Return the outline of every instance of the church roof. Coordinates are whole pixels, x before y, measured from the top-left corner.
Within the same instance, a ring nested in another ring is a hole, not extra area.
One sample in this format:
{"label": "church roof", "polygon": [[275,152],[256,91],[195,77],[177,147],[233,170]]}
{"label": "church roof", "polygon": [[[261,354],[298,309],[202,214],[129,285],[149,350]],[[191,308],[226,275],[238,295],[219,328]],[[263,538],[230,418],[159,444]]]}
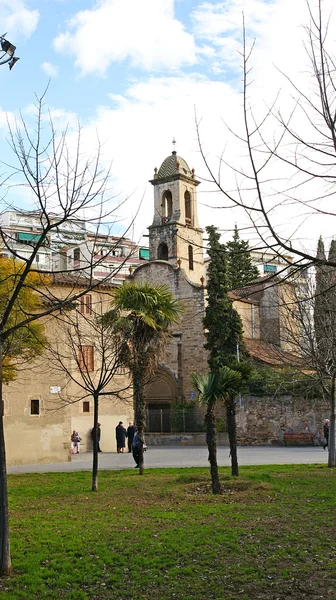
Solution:
{"label": "church roof", "polygon": [[159,169],[158,174],[158,179],[168,178],[178,174],[193,178],[194,176],[187,163],[184,159],[176,154],[176,151],[173,151],[171,155],[166,158],[162,163]]}

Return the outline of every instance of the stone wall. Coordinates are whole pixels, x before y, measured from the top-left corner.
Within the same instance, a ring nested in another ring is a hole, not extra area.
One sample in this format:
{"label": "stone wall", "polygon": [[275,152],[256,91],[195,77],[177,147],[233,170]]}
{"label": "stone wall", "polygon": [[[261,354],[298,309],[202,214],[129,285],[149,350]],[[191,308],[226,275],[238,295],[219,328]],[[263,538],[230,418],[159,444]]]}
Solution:
{"label": "stone wall", "polygon": [[[176,299],[180,300],[185,308],[179,324],[174,327],[173,332],[182,332],[182,362],[183,392],[185,400],[190,400],[190,395],[193,391],[190,375],[193,371],[206,372],[208,368],[207,361],[207,353],[204,348],[205,338],[203,330],[204,304],[204,289],[199,285],[195,284],[189,280],[183,270],[176,268],[164,261],[152,261],[141,266],[133,272],[132,280],[149,282],[154,285],[167,285]],[[177,341],[173,339],[160,360],[175,372],[177,370],[176,359],[176,354],[171,347]]]}
{"label": "stone wall", "polygon": [[242,399],[241,406],[237,405],[237,432],[239,445],[277,445],[283,443],[283,435],[285,431],[301,431],[307,428],[314,433],[322,434],[324,418],[328,418],[330,411],[328,404],[322,399],[310,399],[287,396],[277,397],[265,397],[247,396]]}

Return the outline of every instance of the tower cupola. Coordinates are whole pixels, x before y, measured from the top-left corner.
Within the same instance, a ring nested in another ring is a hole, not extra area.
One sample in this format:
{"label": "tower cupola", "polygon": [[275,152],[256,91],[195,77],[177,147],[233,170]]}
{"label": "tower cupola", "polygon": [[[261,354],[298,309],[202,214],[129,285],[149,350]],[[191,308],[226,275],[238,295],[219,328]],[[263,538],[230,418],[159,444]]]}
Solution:
{"label": "tower cupola", "polygon": [[178,261],[181,268],[185,270],[189,278],[200,284],[200,279],[204,274],[203,241],[203,232],[199,227],[197,211],[197,194],[196,189],[200,182],[196,179],[194,169],[190,169],[187,161],[178,155],[175,150],[163,161],[159,169],[155,168],[153,179],[149,181],[154,187],[154,215],[153,222],[149,229],[150,256],[152,260],[159,259],[168,261],[176,266]]}

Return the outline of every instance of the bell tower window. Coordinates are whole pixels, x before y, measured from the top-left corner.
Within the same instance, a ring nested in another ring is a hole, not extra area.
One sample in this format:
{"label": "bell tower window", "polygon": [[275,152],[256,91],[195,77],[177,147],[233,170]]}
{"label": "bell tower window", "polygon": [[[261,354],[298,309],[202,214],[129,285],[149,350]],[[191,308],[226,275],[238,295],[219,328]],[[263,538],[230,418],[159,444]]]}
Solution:
{"label": "bell tower window", "polygon": [[190,244],[188,247],[188,254],[189,270],[194,270],[194,265],[193,252],[193,248]]}
{"label": "bell tower window", "polygon": [[167,244],[163,243],[161,243],[158,248],[158,259],[168,261],[168,249]]}
{"label": "bell tower window", "polygon": [[172,198],[172,194],[170,190],[166,190],[163,194],[162,199],[162,222],[164,223],[170,220],[170,219],[172,215],[172,204],[173,206]]}
{"label": "bell tower window", "polygon": [[190,192],[186,191],[184,195],[185,209],[185,219],[186,225],[190,225],[191,226],[192,217],[191,210],[191,197]]}

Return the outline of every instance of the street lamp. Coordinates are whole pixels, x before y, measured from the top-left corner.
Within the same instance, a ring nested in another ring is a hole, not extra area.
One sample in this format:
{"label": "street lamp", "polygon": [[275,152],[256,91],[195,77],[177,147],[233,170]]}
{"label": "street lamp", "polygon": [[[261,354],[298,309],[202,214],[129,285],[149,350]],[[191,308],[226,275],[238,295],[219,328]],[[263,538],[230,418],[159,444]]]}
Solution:
{"label": "street lamp", "polygon": [[0,42],[1,50],[3,53],[0,57],[0,66],[4,64],[8,63],[10,71],[14,66],[19,59],[19,58],[14,56],[16,48],[16,47],[7,40],[6,40],[4,36],[0,36]]}

